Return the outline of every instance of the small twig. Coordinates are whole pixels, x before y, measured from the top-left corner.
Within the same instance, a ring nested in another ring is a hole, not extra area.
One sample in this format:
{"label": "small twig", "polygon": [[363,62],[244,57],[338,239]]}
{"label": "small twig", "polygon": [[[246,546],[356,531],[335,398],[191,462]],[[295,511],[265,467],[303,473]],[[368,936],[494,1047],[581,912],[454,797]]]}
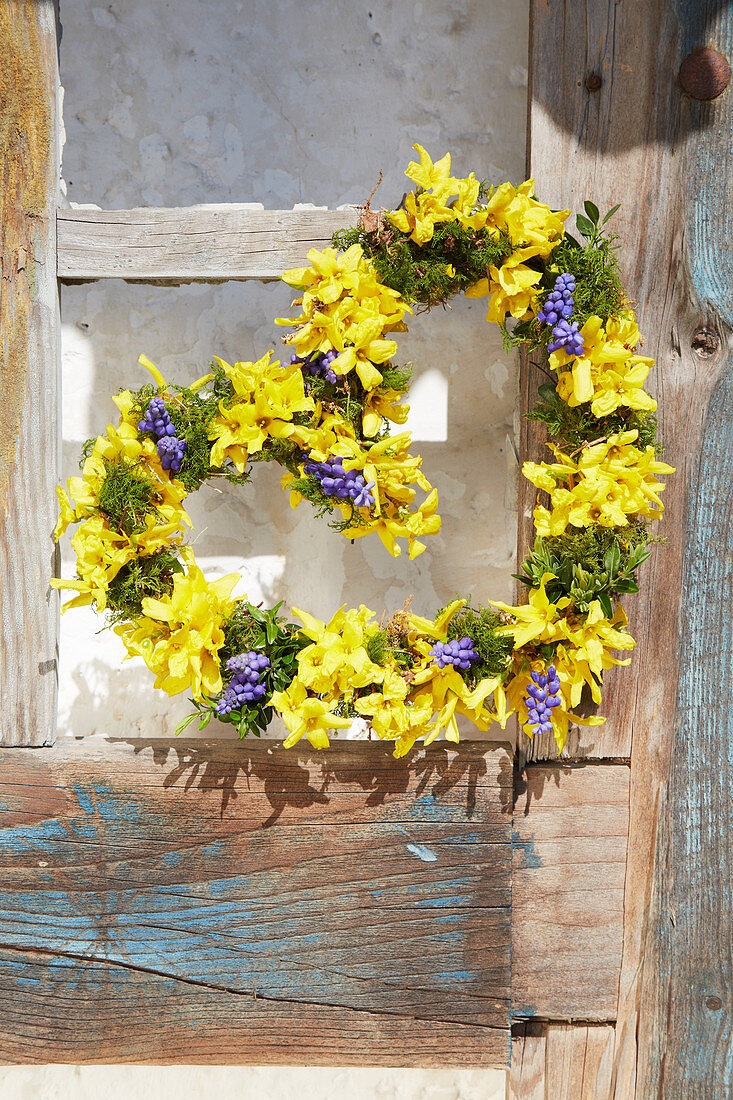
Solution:
{"label": "small twig", "polygon": [[573,458],[582,451],[588,448],[602,443],[607,442],[607,436],[604,436],[592,441],[585,441],[568,457]]}

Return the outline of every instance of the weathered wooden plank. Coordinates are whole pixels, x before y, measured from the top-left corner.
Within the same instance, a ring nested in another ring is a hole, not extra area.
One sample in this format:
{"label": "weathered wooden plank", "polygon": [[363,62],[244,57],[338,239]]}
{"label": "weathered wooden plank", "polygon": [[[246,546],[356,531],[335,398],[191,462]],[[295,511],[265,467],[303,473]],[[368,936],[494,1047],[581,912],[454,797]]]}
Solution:
{"label": "weathered wooden plank", "polygon": [[512,1057],[509,1086],[510,1100],[608,1100],[611,1094],[614,1039],[614,1028],[612,1024],[572,1024],[541,1021],[528,1021],[512,1027]]}
{"label": "weathered wooden plank", "polygon": [[0,329],[2,348],[0,367],[0,647],[0,744],[50,744],[54,735],[57,681],[58,600],[48,583],[56,565],[51,533],[55,520],[55,489],[59,466],[57,384],[59,363],[58,306],[55,272],[55,213],[58,185],[59,148],[58,143],[56,33],[54,6],[51,0],[22,0],[2,6],[0,13],[0,100],[0,154],[2,161],[2,186],[0,190],[0,250],[2,269],[0,284]]}
{"label": "weathered wooden plank", "polygon": [[[660,398],[660,424],[665,456],[679,471],[668,483],[662,533],[667,541],[644,568],[642,595],[630,605],[632,630],[640,644],[632,667],[607,677],[603,710],[612,717],[600,742],[596,731],[585,731],[569,746],[572,754],[627,755],[632,732],[629,856],[625,890],[624,944],[617,1025],[613,1095],[619,1100],[652,1095],[714,1097],[731,1077],[732,1002],[730,813],[732,714],[726,698],[733,656],[730,568],[731,500],[728,475],[731,456],[732,301],[730,136],[733,125],[730,89],[712,103],[695,103],[683,94],[676,78],[681,61],[693,48],[712,44],[729,57],[733,49],[730,5],[653,0],[613,6],[591,0],[533,4],[531,148],[539,193],[558,206],[590,196],[603,208],[622,201],[617,227],[622,238],[621,265],[627,287],[637,304],[647,352],[658,360],[653,383]],[[546,754],[547,747],[537,743],[532,755]]]}
{"label": "weathered wooden plank", "polygon": [[624,880],[628,822],[629,768],[625,765],[528,765],[518,788],[513,830],[514,865],[512,893],[512,999],[514,1016],[596,1020],[615,1019],[622,946]]}
{"label": "weathered wooden plank", "polygon": [[[679,275],[679,246],[674,215],[676,169],[663,147],[672,139],[665,120],[679,105],[675,63],[677,30],[671,2],[655,0],[609,8],[603,0],[534,0],[531,11],[530,90],[528,157],[539,194],[554,207],[581,210],[583,200],[591,197],[602,210],[622,204],[611,225],[619,237],[619,261],[624,284],[636,305],[647,354],[657,359],[648,386],[660,399],[660,434],[667,460],[677,465],[690,445],[685,435],[695,414],[677,384],[686,376],[691,383],[697,365],[689,351],[688,314],[678,315],[686,293],[674,283]],[[674,696],[674,678],[664,674],[674,666],[673,632],[677,619],[683,522],[684,468],[667,483],[665,514],[659,531],[668,540],[642,569],[642,594],[627,599],[630,627],[638,643],[631,666],[605,673],[602,712],[607,718],[604,726],[573,729],[562,756],[568,759],[617,759],[630,757],[632,732],[638,724],[638,695],[642,692],[650,713]],[[531,536],[531,515],[537,493],[525,479],[520,479],[519,550],[522,554]],[[527,361],[521,371],[521,411],[535,404],[538,383],[547,379]],[[544,435],[541,426],[523,419],[520,458],[541,454]],[[554,739],[543,736],[523,745],[529,760],[557,758]],[[655,607],[655,631],[662,625],[662,646],[669,654],[664,671],[654,663],[650,608]],[[686,343],[684,367],[680,360],[680,341]]]}
{"label": "weathered wooden plank", "polygon": [[213,282],[250,279],[265,280],[279,279],[284,269],[305,265],[308,249],[328,247],[334,231],[356,223],[357,208],[334,211],[313,209],[286,211],[254,210],[244,205],[224,204],[184,208],[142,208],[112,211],[84,209],[63,209],[58,211],[58,275],[62,282],[117,278],[150,282]]}
{"label": "weathered wooden plank", "polygon": [[286,751],[272,743],[89,742],[57,745],[43,754],[17,749],[0,757],[0,1062],[176,1062],[427,1065],[508,1065],[512,761],[507,748],[472,743],[455,750],[432,746],[398,762],[381,744],[350,743],[320,755],[309,749]]}

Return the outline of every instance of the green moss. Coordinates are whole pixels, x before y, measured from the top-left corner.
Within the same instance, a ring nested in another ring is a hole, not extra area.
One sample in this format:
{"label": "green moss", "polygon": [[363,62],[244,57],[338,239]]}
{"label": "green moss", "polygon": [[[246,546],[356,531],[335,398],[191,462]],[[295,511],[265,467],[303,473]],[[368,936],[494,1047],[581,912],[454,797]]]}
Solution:
{"label": "green moss", "polygon": [[551,252],[551,267],[542,283],[552,290],[557,273],[568,272],[576,278],[576,287],[573,293],[574,309],[572,318],[581,327],[591,315],[598,316],[605,322],[629,308],[629,303],[619,276],[615,248],[616,236],[606,238],[599,236],[592,245],[581,246],[566,236]]}
{"label": "green moss", "polygon": [[145,517],[156,512],[153,502],[153,484],[142,472],[138,465],[119,457],[104,460],[105,476],[96,499],[96,505],[99,511],[107,517],[110,526],[129,535],[145,528]]}
{"label": "green moss", "polygon": [[[344,250],[357,242],[373,263],[381,283],[397,291],[406,302],[417,302],[428,308],[443,303],[485,277],[490,265],[500,265],[513,249],[505,236],[495,239],[485,231],[468,230],[455,221],[435,225],[433,239],[421,246],[385,220],[380,230],[370,231],[357,227],[336,232],[333,239],[334,248]],[[454,273],[450,275],[449,264]]]}
{"label": "green moss", "polygon": [[365,645],[366,650],[369,657],[372,662],[383,667],[386,661],[389,647],[387,631],[383,629],[379,629],[368,636]]}
{"label": "green moss", "polygon": [[107,596],[108,605],[112,624],[138,619],[142,612],[142,601],[146,596],[159,599],[172,591],[174,574],[182,571],[182,567],[174,552],[166,548],[152,555],[136,558],[121,568],[109,586]]}
{"label": "green moss", "polygon": [[[211,467],[210,456],[212,442],[209,438],[211,423],[219,411],[220,402],[229,403],[234,395],[233,387],[222,368],[214,361],[209,365],[213,378],[204,388],[195,392],[186,387],[169,386],[172,396],[166,399],[166,407],[176,431],[177,438],[186,440],[186,449],[180,469],[174,476],[184,484],[187,492],[195,492],[208,478],[221,477],[235,484],[244,484],[250,481],[249,472],[239,473],[232,463],[227,461],[222,468]],[[161,393],[155,385],[145,385],[134,394],[133,408],[136,419],[142,419],[151,399]]]}
{"label": "green moss", "polygon": [[540,402],[526,415],[528,419],[545,423],[550,436],[557,438],[562,449],[572,451],[586,443],[618,433],[631,430],[639,431],[636,444],[641,450],[656,443],[657,419],[653,413],[641,412],[622,407],[607,416],[597,418],[592,412],[589,404],[572,407],[565,403],[556,392],[555,384],[548,382],[539,387]]}

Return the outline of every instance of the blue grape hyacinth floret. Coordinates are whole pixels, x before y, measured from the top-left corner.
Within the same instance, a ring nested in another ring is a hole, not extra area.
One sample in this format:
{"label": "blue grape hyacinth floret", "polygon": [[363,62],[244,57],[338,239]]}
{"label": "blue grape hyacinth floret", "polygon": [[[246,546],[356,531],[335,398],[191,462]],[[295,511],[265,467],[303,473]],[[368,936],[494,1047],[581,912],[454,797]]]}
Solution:
{"label": "blue grape hyacinth floret", "polygon": [[351,500],[356,507],[371,508],[376,501],[371,491],[375,486],[374,480],[367,483],[362,473],[357,470],[345,470],[343,465],[344,459],[332,456],[324,462],[307,461],[304,466],[304,472],[316,478],[325,494],[330,497],[334,496],[340,500]]}
{"label": "blue grape hyacinth floret", "polygon": [[142,432],[149,432],[157,437],[157,449],[163,469],[175,472],[179,472],[187,446],[186,440],[179,440],[176,436],[176,431],[162,397],[151,398],[143,418],[138,422],[138,430]]}
{"label": "blue grape hyacinth floret", "polygon": [[553,339],[548,346],[548,351],[552,352],[563,348],[570,356],[580,356],[584,349],[584,339],[577,322],[571,321],[574,309],[574,300],[572,296],[576,283],[574,276],[567,272],[561,274],[556,278],[553,291],[550,292],[537,316],[540,322],[552,326]]}
{"label": "blue grape hyacinth floret", "polygon": [[163,469],[174,472],[179,472],[187,446],[186,440],[180,440],[173,436],[164,436],[157,442],[157,449]]}
{"label": "blue grape hyacinth floret", "polygon": [[441,669],[450,666],[464,670],[468,670],[475,661],[480,658],[474,647],[474,640],[467,636],[459,640],[454,640],[444,643],[439,641],[435,643],[430,652],[433,657],[433,663],[438,664]]}
{"label": "blue grape hyacinth floret", "polygon": [[291,355],[290,364],[301,364],[302,374],[314,377],[320,377],[333,385],[341,381],[344,376],[336,373],[331,365],[340,353],[333,348],[324,353],[316,351],[304,357],[300,357],[295,354]]}
{"label": "blue grape hyacinth floret", "polygon": [[266,693],[266,684],[262,682],[265,672],[270,666],[270,660],[266,655],[253,651],[236,655],[226,662],[226,670],[234,674],[216,704],[217,713],[222,716],[240,708],[247,703],[259,701]]}
{"label": "blue grape hyacinth floret", "polygon": [[162,397],[156,397],[151,399],[143,418],[138,424],[138,430],[155,434],[158,438],[175,436],[175,429]]}
{"label": "blue grape hyacinth floret", "polygon": [[524,701],[528,711],[527,725],[531,727],[532,734],[549,732],[553,729],[552,716],[552,710],[561,704],[560,689],[560,682],[554,665],[550,665],[545,673],[532,671],[531,678]]}

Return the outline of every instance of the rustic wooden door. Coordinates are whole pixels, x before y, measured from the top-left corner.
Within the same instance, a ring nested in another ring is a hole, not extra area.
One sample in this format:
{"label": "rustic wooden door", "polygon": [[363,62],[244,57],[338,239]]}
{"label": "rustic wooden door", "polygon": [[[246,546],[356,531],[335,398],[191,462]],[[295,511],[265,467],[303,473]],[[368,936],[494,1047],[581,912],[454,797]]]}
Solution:
{"label": "rustic wooden door", "polygon": [[[555,206],[621,203],[622,268],[656,359],[665,457],[679,468],[669,487],[664,551],[649,568],[633,624],[640,644],[631,672],[607,681],[608,726],[573,736],[561,760],[538,738],[526,758],[507,745],[434,746],[397,762],[378,744],[353,743],[320,755],[259,744],[101,740],[53,745],[58,607],[46,583],[55,558],[50,538],[57,476],[58,279],[226,280],[275,278],[349,220],[349,213],[168,210],[72,211],[57,209],[59,148],[55,13],[50,0],[12,0],[3,7],[2,402],[0,409],[0,575],[3,705],[0,711],[0,910],[0,1059],[9,1062],[187,1062],[509,1066],[516,1100],[725,1096],[731,1076],[731,710],[727,700],[733,654],[730,569],[731,329],[731,108],[724,59],[732,53],[730,8],[720,3],[649,0],[609,6],[596,0],[534,0],[531,17],[529,161],[540,195]],[[523,364],[522,406],[533,402],[534,368]],[[520,499],[520,549],[527,539],[529,499]],[[151,252],[142,246],[152,228],[166,246]],[[521,450],[534,453],[539,442],[525,425]]]}

